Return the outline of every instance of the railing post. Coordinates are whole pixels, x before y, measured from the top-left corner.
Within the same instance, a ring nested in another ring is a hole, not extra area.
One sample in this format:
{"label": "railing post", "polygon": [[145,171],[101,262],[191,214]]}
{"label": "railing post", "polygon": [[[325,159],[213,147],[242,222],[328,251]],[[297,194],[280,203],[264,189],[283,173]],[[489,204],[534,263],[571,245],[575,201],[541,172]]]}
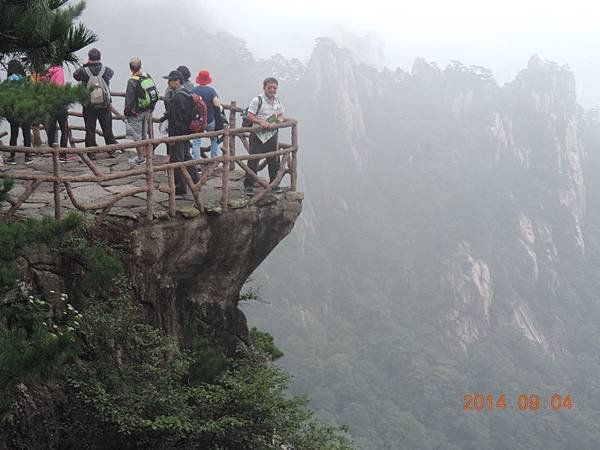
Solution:
{"label": "railing post", "polygon": [[167,173],[169,190],[169,217],[176,217],[176,210],[175,191],[174,170],[172,167],[167,169]]}
{"label": "railing post", "polygon": [[[153,165],[154,149],[153,145],[149,144],[142,151],[146,159],[145,163],[146,165],[146,185],[147,189],[146,192],[147,208],[146,217],[148,221],[152,221],[154,217],[153,195],[154,175]],[[152,115],[152,111],[150,111],[148,115],[148,137],[153,140],[154,137]]]}
{"label": "railing post", "polygon": [[152,221],[154,217],[153,194],[154,181],[153,158],[153,148],[151,145],[147,145],[145,154],[146,156],[145,166],[146,164],[146,197],[147,209],[146,216],[147,220]]}
{"label": "railing post", "polygon": [[297,162],[298,142],[297,123],[293,123],[291,132],[292,148],[291,172],[290,189],[292,191],[296,191],[297,187]]}
{"label": "railing post", "polygon": [[229,191],[229,182],[228,184],[230,165],[230,150],[229,146],[230,142],[229,130],[227,127],[224,131],[223,148],[223,154],[224,162],[223,160],[222,183],[222,208],[224,211],[228,209]]}
{"label": "railing post", "polygon": [[[237,124],[236,123],[236,111],[237,103],[233,100],[230,105],[231,109],[230,110],[229,128],[232,129],[236,128]],[[229,153],[232,157],[236,155],[236,149],[235,134],[231,134],[229,137]],[[231,160],[230,165],[230,170],[235,170],[235,162]]]}
{"label": "railing post", "polygon": [[59,150],[58,143],[55,143],[52,145],[53,149],[52,155],[53,161],[54,180],[53,184],[54,204],[55,214],[55,219],[58,220],[61,218],[61,206],[60,179],[60,171]]}

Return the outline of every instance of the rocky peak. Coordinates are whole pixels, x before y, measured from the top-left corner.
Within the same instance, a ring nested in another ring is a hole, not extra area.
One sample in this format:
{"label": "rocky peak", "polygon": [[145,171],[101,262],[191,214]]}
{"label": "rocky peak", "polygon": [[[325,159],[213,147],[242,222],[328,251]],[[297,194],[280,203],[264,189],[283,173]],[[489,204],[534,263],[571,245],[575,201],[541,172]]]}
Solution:
{"label": "rocky peak", "polygon": [[333,40],[326,38],[319,38],[308,63],[305,81],[312,111],[324,123],[328,123],[333,132],[344,139],[347,144],[355,164],[360,167],[364,164],[366,156],[356,147],[355,142],[365,135],[366,128],[360,100],[357,76],[355,71],[356,65],[350,51],[338,47]]}

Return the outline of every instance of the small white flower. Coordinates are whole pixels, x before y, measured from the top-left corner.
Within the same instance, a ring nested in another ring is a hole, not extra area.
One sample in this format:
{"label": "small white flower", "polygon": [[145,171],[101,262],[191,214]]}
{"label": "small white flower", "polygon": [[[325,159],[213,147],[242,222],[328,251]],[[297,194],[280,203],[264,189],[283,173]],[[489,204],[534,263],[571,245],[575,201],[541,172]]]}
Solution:
{"label": "small white flower", "polygon": [[52,294],[55,294],[55,291],[53,290],[48,291]]}

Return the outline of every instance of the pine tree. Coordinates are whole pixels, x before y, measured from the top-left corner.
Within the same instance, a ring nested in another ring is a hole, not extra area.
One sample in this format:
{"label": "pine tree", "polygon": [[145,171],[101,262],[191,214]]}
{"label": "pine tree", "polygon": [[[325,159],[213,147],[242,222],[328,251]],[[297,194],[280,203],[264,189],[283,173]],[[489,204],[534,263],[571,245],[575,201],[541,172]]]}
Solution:
{"label": "pine tree", "polygon": [[74,23],[86,7],[85,1],[80,1],[72,5],[67,6],[68,0],[0,0],[0,61],[4,64],[10,59],[19,58],[33,71],[40,73],[49,65],[78,62],[74,53],[97,40],[97,36],[83,25]]}
{"label": "pine tree", "polygon": [[[83,25],[74,22],[82,13],[86,5],[85,1],[80,1],[72,5],[66,5],[70,0],[0,0],[0,64],[5,65],[10,59],[20,59],[29,71],[45,74],[46,69],[52,65],[73,64],[77,62],[75,52],[97,40],[97,36]],[[86,97],[87,93],[81,86],[55,86],[48,83],[12,82],[6,81],[0,84],[0,116],[20,121],[24,121],[35,124],[46,123],[54,113]]]}

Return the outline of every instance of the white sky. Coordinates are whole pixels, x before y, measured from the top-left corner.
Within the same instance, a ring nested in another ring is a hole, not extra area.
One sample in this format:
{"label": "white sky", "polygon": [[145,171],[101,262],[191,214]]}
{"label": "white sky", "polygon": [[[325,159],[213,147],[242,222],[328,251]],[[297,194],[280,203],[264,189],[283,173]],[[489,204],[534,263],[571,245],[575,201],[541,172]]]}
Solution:
{"label": "white sky", "polygon": [[570,65],[578,77],[580,88],[594,78],[589,71],[600,69],[596,61],[600,56],[600,2],[592,0],[495,0],[414,0],[410,2],[387,0],[308,0],[283,2],[270,0],[194,0],[197,4],[214,13],[213,23],[219,28],[224,28],[247,41],[249,49],[258,56],[265,57],[278,53],[307,60],[317,36],[335,36],[338,29],[352,30],[361,35],[369,34],[381,43],[385,57],[385,65],[392,69],[399,67],[408,70],[418,55],[444,66],[451,60],[456,59],[468,65],[481,65],[491,68],[499,82],[510,81],[534,53],[545,59]]}

